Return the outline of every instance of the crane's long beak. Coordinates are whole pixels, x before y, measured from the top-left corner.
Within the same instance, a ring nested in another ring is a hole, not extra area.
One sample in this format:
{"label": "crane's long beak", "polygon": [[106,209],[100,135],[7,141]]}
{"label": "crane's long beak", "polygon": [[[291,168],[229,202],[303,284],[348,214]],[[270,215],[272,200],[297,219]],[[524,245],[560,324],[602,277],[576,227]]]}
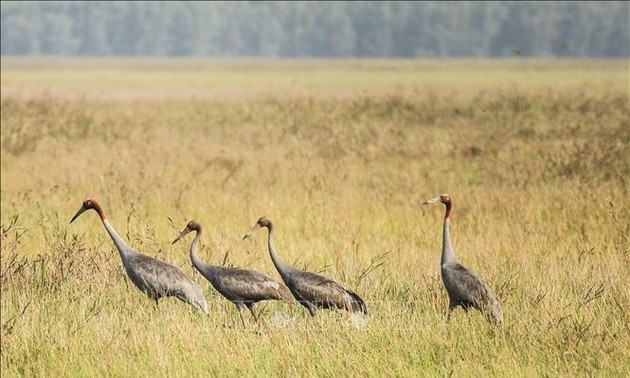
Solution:
{"label": "crane's long beak", "polygon": [[244,240],[249,237],[254,233],[260,229],[262,227],[258,224],[256,224],[244,235],[242,240]]}
{"label": "crane's long beak", "polygon": [[185,228],[179,235],[172,243],[173,244],[174,244],[191,231],[189,228]]}
{"label": "crane's long beak", "polygon": [[432,204],[441,203],[441,199],[438,195],[438,197],[433,198],[425,201],[425,202],[422,203],[422,206]]}
{"label": "crane's long beak", "polygon": [[89,208],[82,206],[81,207],[77,212],[72,218],[70,222],[70,224],[78,217]]}

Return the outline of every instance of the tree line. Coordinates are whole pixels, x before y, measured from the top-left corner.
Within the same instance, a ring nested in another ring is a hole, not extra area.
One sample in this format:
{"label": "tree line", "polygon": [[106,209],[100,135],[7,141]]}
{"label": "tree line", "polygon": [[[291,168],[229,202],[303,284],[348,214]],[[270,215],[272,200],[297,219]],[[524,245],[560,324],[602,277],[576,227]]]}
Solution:
{"label": "tree line", "polygon": [[592,57],[630,57],[630,8],[628,2],[400,2],[274,2],[268,1],[217,2],[19,2],[1,1],[1,55],[155,56],[240,56],[295,57],[501,57],[515,54],[525,56]]}

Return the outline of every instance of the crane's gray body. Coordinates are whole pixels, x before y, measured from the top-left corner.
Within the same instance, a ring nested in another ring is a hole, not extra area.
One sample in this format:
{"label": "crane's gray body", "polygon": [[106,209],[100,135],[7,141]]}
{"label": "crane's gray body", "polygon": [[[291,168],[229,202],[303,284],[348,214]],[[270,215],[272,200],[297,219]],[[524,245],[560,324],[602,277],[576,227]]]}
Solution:
{"label": "crane's gray body", "polygon": [[245,237],[247,237],[253,232],[261,227],[266,227],[268,230],[268,247],[271,258],[276,268],[284,282],[298,302],[306,308],[307,308],[311,316],[315,316],[317,308],[328,309],[344,309],[355,313],[368,314],[368,310],[364,301],[355,293],[344,288],[341,284],[320,275],[295,268],[283,262],[277,254],[273,241],[273,223],[264,217],[258,220],[257,225],[252,228]]}
{"label": "crane's gray body", "polygon": [[232,268],[209,265],[210,264],[193,264],[198,271],[202,274],[221,295],[238,307],[248,304],[254,303],[265,300],[281,300],[289,302],[293,300],[289,291],[285,286],[258,272],[240,268]]}
{"label": "crane's gray body", "polygon": [[317,274],[290,267],[288,269],[278,270],[283,280],[293,295],[302,305],[308,309],[310,314],[314,317],[317,308],[328,309],[342,309],[358,313],[362,313],[367,315],[367,307],[361,298],[355,293],[345,288],[337,282]]}
{"label": "crane's gray body", "polygon": [[482,281],[474,272],[466,268],[459,262],[442,265],[442,278],[449,297],[449,309],[451,310],[460,305],[465,311],[470,307],[478,309],[490,320],[499,324],[502,322],[502,312],[500,304],[496,299],[489,286]]}
{"label": "crane's gray body", "polygon": [[127,245],[120,237],[109,223],[106,218],[103,222],[109,234],[116,245],[121,257],[125,271],[134,285],[157,303],[160,298],[165,297],[173,296],[184,302],[191,304],[197,307],[207,314],[208,313],[207,302],[199,285],[187,276],[182,270],[175,266],[160,260],[144,255]]}
{"label": "crane's gray body", "polygon": [[173,296],[182,301],[193,305],[208,313],[207,304],[200,287],[193,281],[185,275],[185,273],[178,268],[165,262],[138,253],[137,255],[130,257],[125,265],[125,271],[134,285],[149,297],[157,302],[160,298],[165,297]]}
{"label": "crane's gray body", "polygon": [[136,287],[157,303],[159,298],[173,296],[200,309],[207,314],[207,302],[199,285],[192,280],[180,269],[173,265],[142,254],[128,245],[117,233],[105,217],[100,207],[96,201],[88,199],[74,217],[72,221],[86,209],[95,209],[100,216],[106,230],[112,239],[119,253],[127,275]]}
{"label": "crane's gray body", "polygon": [[502,325],[503,317],[502,310],[500,305],[489,286],[485,283],[472,271],[462,265],[456,256],[454,249],[451,242],[450,233],[449,218],[451,206],[451,198],[447,193],[441,196],[427,201],[423,204],[428,204],[441,202],[445,204],[447,208],[443,225],[443,243],[441,261],[441,276],[449,298],[449,315],[452,310],[458,306],[460,306],[466,311],[471,307],[475,308],[482,312],[488,320],[498,325]]}
{"label": "crane's gray body", "polygon": [[193,265],[211,284],[220,294],[228,300],[236,305],[242,320],[245,324],[241,311],[243,306],[247,306],[256,320],[258,320],[258,315],[255,310],[255,303],[265,300],[282,300],[286,302],[292,302],[291,294],[286,287],[261,273],[251,270],[246,269],[225,267],[204,263],[198,256],[197,245],[202,232],[201,226],[196,221],[191,221],[173,243],[191,231],[196,231],[196,234],[191,244],[190,251],[190,257]]}

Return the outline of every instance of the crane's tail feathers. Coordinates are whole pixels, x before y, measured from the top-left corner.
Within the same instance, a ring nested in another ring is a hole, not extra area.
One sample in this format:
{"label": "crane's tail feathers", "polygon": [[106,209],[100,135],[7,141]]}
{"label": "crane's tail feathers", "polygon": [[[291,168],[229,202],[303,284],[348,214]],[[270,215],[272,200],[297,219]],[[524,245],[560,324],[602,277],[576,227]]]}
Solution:
{"label": "crane's tail feathers", "polygon": [[197,304],[197,305],[202,312],[206,315],[208,315],[209,314],[208,307],[207,303],[205,302]]}
{"label": "crane's tail feathers", "polygon": [[496,325],[497,326],[501,327],[503,322],[503,314],[501,306],[499,302],[495,298],[491,298],[487,303],[480,305],[474,306],[481,311],[488,321]]}
{"label": "crane's tail feathers", "polygon": [[496,325],[500,327],[502,326],[503,320],[503,316],[502,309],[498,301],[495,300],[491,305],[488,312],[488,317],[492,323],[493,322]]}
{"label": "crane's tail feathers", "polygon": [[209,314],[208,306],[207,302],[200,289],[198,293],[185,293],[179,290],[177,291],[169,292],[168,295],[174,296],[181,301],[192,305],[198,308],[207,315]]}
{"label": "crane's tail feathers", "polygon": [[347,293],[350,299],[350,303],[351,307],[353,313],[360,313],[367,316],[369,314],[367,306],[363,300],[359,296],[359,295],[351,291],[346,289],[346,293]]}

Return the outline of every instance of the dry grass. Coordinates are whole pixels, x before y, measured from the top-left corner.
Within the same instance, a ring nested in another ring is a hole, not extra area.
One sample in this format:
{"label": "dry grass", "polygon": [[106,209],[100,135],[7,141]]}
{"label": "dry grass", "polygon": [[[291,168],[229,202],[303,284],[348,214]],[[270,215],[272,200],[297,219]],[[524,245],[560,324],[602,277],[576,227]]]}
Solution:
{"label": "dry grass", "polygon": [[[297,375],[564,375],[630,375],[630,241],[629,179],[630,175],[630,115],[627,61],[418,61],[166,61],[30,60],[2,58],[1,238],[2,330],[1,368],[4,376],[112,375],[116,376]],[[338,279],[366,299],[374,315],[367,324],[353,322],[341,313],[321,312],[313,322],[301,307],[270,303],[263,307],[264,324],[241,329],[234,306],[218,296],[190,266],[185,243],[169,244],[189,219],[196,219],[207,229],[201,254],[206,260],[251,268],[278,277],[268,257],[264,234],[242,243],[240,236],[263,214],[275,221],[278,252],[290,262]],[[94,213],[85,214],[69,227],[69,220],[87,195],[98,199],[119,233],[141,251],[179,265],[205,287],[212,311],[208,319],[175,300],[163,300],[158,311],[128,282],[113,246]],[[445,191],[451,192],[455,202],[451,228],[458,256],[493,287],[505,309],[505,329],[496,331],[477,313],[457,313],[449,325],[444,317],[447,301],[439,276],[442,208],[419,208],[419,202]]]}

